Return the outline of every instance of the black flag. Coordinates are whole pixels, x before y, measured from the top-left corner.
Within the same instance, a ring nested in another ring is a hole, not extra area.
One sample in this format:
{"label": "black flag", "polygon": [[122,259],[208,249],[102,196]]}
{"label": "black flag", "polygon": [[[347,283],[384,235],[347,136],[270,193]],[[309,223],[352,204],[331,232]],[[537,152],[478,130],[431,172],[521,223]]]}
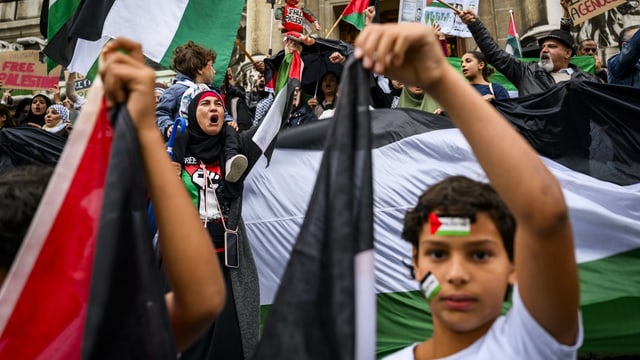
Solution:
{"label": "black flag", "polygon": [[166,307],[160,274],[155,265],[155,256],[152,248],[150,228],[147,213],[145,180],[136,132],[125,106],[112,114],[112,120],[115,130],[106,181],[92,276],[82,351],[82,359],[176,359],[177,352]]}
{"label": "black flag", "polygon": [[[349,60],[342,81],[342,93],[326,139],[323,159],[305,220],[293,250],[266,324],[256,355],[256,359],[342,359],[375,358],[375,294],[373,272],[372,179],[371,166],[371,133],[367,91],[361,85],[368,77],[357,61]],[[363,325],[360,321],[370,321]]]}

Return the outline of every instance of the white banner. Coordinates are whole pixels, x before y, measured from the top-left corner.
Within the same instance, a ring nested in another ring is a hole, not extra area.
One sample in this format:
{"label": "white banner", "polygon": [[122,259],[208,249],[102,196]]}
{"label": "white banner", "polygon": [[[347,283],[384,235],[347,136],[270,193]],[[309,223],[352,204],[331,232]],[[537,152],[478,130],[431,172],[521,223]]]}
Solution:
{"label": "white banner", "polygon": [[[400,0],[400,4],[398,18],[398,22],[420,22],[424,24],[431,25],[440,24],[443,33],[454,36],[463,37],[472,37],[466,26],[454,12],[454,11],[437,1],[417,0]],[[452,0],[447,3],[460,10],[469,9],[473,11],[477,11],[479,0]]]}

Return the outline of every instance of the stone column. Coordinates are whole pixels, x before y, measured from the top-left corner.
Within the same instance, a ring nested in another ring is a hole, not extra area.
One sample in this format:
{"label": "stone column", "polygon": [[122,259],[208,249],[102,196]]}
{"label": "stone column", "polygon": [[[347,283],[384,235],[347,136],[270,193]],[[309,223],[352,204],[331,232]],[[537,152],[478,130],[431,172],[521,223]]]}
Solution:
{"label": "stone column", "polygon": [[[280,32],[277,28],[275,20],[271,21],[272,17],[271,5],[265,0],[255,0],[253,1],[247,1],[247,28],[246,47],[248,52],[253,55],[261,54],[267,56],[269,47],[269,36],[272,32],[272,50],[274,55],[283,48]],[[276,3],[274,9],[280,6]],[[270,31],[273,25],[273,32]]]}

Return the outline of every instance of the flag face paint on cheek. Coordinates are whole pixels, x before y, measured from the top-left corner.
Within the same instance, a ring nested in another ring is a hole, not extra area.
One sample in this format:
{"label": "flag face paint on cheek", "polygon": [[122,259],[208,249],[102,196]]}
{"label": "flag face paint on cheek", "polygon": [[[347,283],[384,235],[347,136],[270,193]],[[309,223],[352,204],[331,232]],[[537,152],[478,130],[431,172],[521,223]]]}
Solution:
{"label": "flag face paint on cheek", "polygon": [[429,272],[422,280],[420,284],[420,288],[421,288],[426,299],[430,303],[433,299],[439,292],[441,288],[439,282],[433,273]]}
{"label": "flag face paint on cheek", "polygon": [[434,213],[429,214],[430,232],[431,235],[452,236],[468,236],[470,233],[471,223],[471,219],[466,217],[455,217],[439,216]]}

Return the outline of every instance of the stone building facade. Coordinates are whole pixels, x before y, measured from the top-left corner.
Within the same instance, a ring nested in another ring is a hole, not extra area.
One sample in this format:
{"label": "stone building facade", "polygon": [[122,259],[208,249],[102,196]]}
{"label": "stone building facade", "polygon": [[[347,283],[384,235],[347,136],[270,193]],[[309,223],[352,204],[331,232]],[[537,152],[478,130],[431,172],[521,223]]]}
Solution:
{"label": "stone building facade", "polygon": [[[562,10],[558,0],[479,0],[478,14],[489,30],[501,45],[505,44],[509,20],[509,10],[513,8],[523,47],[535,47],[535,38],[544,32],[558,28]],[[39,49],[46,43],[40,32],[40,13],[43,0],[0,0],[0,51],[9,51],[25,49]],[[282,49],[282,37],[273,21],[272,6],[268,0],[248,0],[239,33],[249,53],[253,55],[267,55],[270,48],[274,54]],[[625,26],[640,23],[640,9],[629,5],[612,10],[589,21],[574,30],[577,39],[596,38],[603,49],[605,57],[617,52],[616,33]],[[332,26],[350,0],[303,0],[300,4],[308,9],[318,17],[322,30],[319,35],[327,36],[326,32]],[[396,22],[400,0],[378,0],[380,18],[382,22]],[[328,37],[341,39],[351,43],[357,34],[357,29],[341,21]],[[449,40],[453,50],[452,55],[457,56],[475,47],[472,39],[453,39]],[[284,0],[275,0],[274,9],[284,4]]]}
{"label": "stone building facade", "polygon": [[0,51],[12,51],[26,49],[40,49],[41,45],[45,45],[44,38],[40,33],[40,15],[42,4],[42,0],[16,0],[12,1],[2,0],[0,3]]}

